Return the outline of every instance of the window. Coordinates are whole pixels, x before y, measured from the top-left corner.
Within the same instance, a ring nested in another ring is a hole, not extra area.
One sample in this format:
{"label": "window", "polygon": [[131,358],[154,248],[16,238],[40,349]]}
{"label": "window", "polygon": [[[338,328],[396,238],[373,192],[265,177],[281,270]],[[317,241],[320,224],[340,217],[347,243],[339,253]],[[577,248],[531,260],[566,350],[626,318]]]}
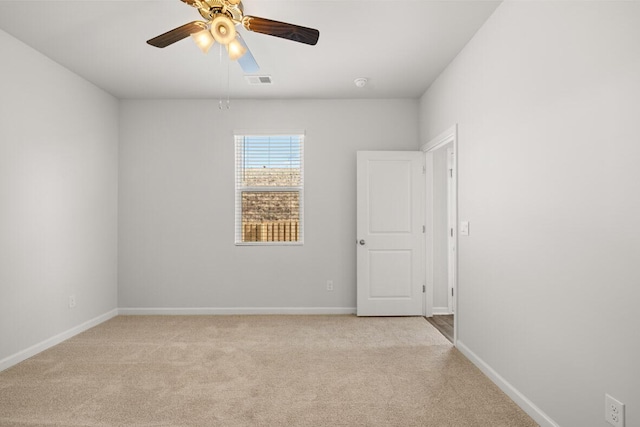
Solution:
{"label": "window", "polygon": [[303,134],[293,135],[235,135],[236,159],[236,198],[235,209],[236,215],[235,240],[236,244],[272,245],[277,244],[303,244]]}

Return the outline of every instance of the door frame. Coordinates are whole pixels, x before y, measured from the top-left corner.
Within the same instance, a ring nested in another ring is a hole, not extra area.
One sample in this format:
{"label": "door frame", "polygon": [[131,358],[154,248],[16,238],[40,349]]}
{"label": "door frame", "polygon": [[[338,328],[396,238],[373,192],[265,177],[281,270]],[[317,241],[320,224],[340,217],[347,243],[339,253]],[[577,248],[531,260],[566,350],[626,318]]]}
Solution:
{"label": "door frame", "polygon": [[455,124],[422,146],[421,150],[425,153],[425,213],[425,252],[426,258],[425,273],[426,291],[424,295],[424,316],[433,317],[434,269],[434,241],[433,237],[434,211],[434,203],[433,156],[434,152],[451,143],[453,148],[453,172],[451,192],[452,196],[451,205],[452,211],[450,215],[454,220],[452,225],[454,238],[455,252],[452,261],[454,296],[453,302],[454,320],[454,336],[453,345],[456,346],[459,313],[458,304],[459,297],[458,286],[458,204],[458,149],[457,124]]}
{"label": "door frame", "polygon": [[450,312],[455,314],[455,281],[456,275],[455,266],[456,268],[455,259],[457,244],[453,231],[456,229],[456,196],[455,189],[456,177],[454,176],[455,166],[455,152],[453,146],[451,145],[446,148],[447,162],[447,228],[452,230],[450,236],[447,240],[448,280],[447,295],[448,308]]}

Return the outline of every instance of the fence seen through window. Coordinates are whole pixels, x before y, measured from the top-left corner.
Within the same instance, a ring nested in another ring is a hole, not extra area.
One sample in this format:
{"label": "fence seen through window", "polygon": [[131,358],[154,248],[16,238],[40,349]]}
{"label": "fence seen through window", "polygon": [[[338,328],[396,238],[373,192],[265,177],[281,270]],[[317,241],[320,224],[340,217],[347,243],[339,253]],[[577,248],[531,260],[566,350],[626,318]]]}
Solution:
{"label": "fence seen through window", "polygon": [[303,135],[269,136],[236,136],[236,243],[261,242],[265,244],[279,244],[279,242],[302,242],[303,202]]}

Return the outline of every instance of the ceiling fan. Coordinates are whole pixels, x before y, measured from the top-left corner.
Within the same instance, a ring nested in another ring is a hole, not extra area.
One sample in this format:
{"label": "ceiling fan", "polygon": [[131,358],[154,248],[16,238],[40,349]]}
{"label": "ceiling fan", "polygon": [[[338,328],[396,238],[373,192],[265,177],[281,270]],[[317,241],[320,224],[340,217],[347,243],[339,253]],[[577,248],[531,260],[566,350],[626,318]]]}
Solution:
{"label": "ceiling fan", "polygon": [[194,21],[171,30],[147,41],[148,44],[159,48],[163,48],[191,36],[202,51],[206,54],[215,41],[225,46],[231,59],[238,61],[244,72],[254,72],[258,70],[258,65],[235,27],[240,25],[249,31],[265,34],[315,46],[319,37],[319,31],[315,29],[248,15],[244,15],[244,8],[241,0],[180,0],[197,9],[205,21]]}

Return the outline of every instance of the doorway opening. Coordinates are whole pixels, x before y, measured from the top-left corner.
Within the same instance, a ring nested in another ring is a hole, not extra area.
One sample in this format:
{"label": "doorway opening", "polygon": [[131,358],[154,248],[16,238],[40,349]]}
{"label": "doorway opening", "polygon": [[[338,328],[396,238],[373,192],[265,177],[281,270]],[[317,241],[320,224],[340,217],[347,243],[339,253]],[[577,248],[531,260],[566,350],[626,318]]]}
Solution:
{"label": "doorway opening", "polygon": [[426,204],[426,272],[425,317],[455,345],[457,337],[457,224],[457,130],[454,126],[424,146],[422,150],[425,154]]}
{"label": "doorway opening", "polygon": [[431,317],[426,317],[426,320],[430,323],[443,335],[450,341],[453,343],[454,339],[454,314],[446,314],[444,315],[434,315]]}

